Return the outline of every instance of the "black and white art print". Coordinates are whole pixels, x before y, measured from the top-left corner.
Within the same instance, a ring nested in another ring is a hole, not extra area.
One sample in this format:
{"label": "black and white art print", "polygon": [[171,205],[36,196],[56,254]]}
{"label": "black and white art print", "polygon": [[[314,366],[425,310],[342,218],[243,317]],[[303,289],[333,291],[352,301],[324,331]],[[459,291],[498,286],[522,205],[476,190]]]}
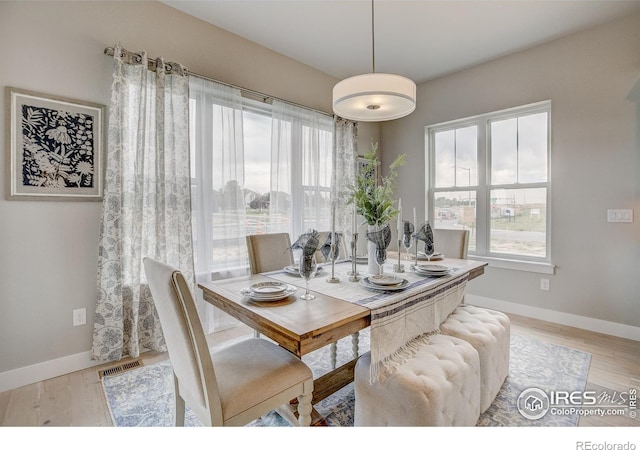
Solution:
{"label": "black and white art print", "polygon": [[8,165],[8,198],[15,200],[51,199],[62,200],[101,200],[103,187],[103,123],[105,111],[104,105],[96,104],[7,87],[5,93],[9,108],[8,145],[9,156]]}

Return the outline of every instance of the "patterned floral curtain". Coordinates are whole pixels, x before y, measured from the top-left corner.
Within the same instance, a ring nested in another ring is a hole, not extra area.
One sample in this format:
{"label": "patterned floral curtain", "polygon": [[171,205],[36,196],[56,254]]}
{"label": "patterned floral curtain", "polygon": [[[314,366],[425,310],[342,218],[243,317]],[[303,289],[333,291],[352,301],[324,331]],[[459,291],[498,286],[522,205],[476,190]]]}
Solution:
{"label": "patterned floral curtain", "polygon": [[187,72],[180,64],[164,62],[162,58],[149,62],[145,52],[131,53],[117,46],[114,51],[113,78],[109,118],[106,172],[98,262],[98,291],[93,338],[93,357],[104,362],[127,357],[136,357],[145,351],[166,349],[160,325],[146,280],[142,260],[145,255],[163,261],[181,270],[193,288],[194,271],[192,242],[188,121],[189,89]]}

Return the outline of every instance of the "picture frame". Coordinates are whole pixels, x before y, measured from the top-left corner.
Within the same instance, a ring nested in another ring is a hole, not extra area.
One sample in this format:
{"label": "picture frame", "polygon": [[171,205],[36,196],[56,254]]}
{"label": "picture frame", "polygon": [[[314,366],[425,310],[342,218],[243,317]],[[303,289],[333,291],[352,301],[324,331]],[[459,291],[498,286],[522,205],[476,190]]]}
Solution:
{"label": "picture frame", "polygon": [[104,172],[104,137],[105,105],[41,93],[7,86],[5,92],[7,125],[6,129],[7,143],[7,200],[36,200],[101,201],[103,194]]}
{"label": "picture frame", "polygon": [[[377,166],[372,169],[368,166],[368,162],[366,158],[358,156],[357,160],[358,168],[358,173],[366,176],[366,178],[373,178],[375,181],[376,186],[379,182],[378,177],[378,170]],[[368,173],[365,172],[368,170]]]}

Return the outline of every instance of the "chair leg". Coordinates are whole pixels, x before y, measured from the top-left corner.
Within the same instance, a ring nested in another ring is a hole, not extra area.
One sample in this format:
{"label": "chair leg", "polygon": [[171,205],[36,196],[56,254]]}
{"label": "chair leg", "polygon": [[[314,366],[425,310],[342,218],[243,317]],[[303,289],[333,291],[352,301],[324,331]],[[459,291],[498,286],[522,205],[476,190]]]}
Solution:
{"label": "chair leg", "polygon": [[254,338],[260,338],[260,333],[256,330],[254,330]]}
{"label": "chair leg", "polygon": [[175,398],[175,427],[184,427],[185,419],[185,413],[186,407],[184,399],[181,396],[179,390],[179,384],[177,378],[174,373]]}
{"label": "chair leg", "polygon": [[311,417],[312,407],[311,402],[312,398],[312,394],[302,394],[297,397],[298,401],[298,405],[297,409],[298,413],[298,422],[299,426],[309,426],[311,422]]}

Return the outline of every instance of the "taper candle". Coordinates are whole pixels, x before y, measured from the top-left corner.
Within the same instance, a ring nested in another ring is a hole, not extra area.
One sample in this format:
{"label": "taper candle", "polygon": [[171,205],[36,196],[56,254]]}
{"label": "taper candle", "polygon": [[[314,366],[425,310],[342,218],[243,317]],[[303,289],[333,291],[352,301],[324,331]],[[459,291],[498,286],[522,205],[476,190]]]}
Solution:
{"label": "taper candle", "polygon": [[357,223],[357,208],[354,200],[353,217],[353,228],[352,233],[354,233],[354,234],[358,232]]}
{"label": "taper candle", "polygon": [[400,198],[398,203],[398,207],[397,226],[397,230],[398,236],[401,236],[403,230],[402,229],[402,211],[401,198]]}
{"label": "taper candle", "polygon": [[332,223],[331,227],[332,237],[332,243],[336,242],[333,240],[335,236],[335,230],[336,210],[336,206],[335,202],[333,202],[332,209]]}

